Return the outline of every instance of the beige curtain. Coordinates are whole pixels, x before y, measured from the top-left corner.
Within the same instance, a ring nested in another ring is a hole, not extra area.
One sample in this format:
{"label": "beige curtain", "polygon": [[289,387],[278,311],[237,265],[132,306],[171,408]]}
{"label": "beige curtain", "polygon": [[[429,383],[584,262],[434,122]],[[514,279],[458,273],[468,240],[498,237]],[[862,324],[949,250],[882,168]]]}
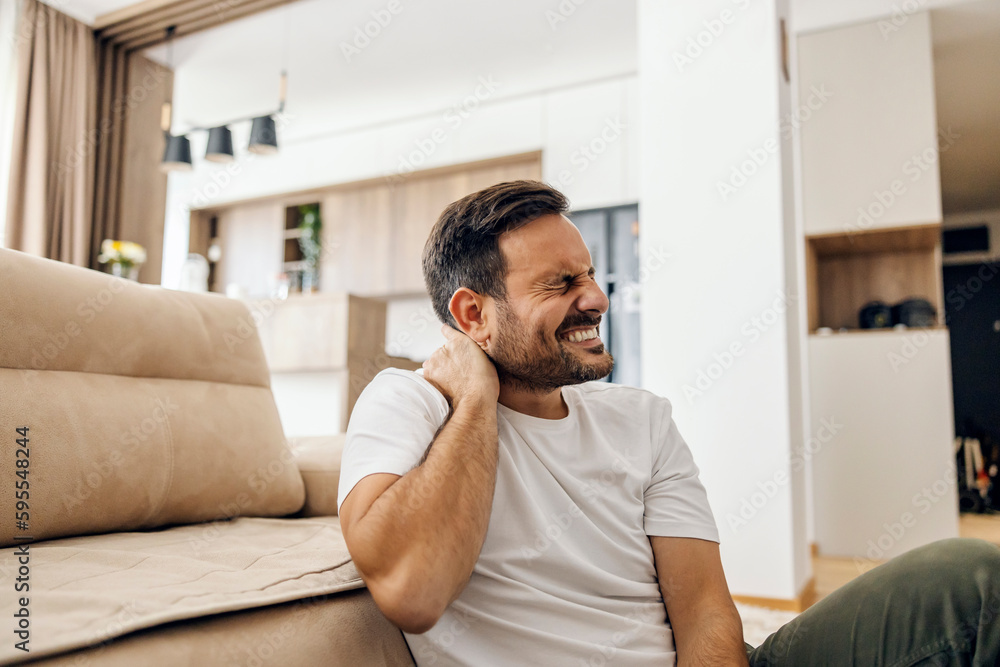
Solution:
{"label": "beige curtain", "polygon": [[95,44],[91,28],[35,0],[23,0],[18,30],[18,88],[8,198],[6,237],[7,247],[83,266],[90,265],[92,252],[96,95]]}

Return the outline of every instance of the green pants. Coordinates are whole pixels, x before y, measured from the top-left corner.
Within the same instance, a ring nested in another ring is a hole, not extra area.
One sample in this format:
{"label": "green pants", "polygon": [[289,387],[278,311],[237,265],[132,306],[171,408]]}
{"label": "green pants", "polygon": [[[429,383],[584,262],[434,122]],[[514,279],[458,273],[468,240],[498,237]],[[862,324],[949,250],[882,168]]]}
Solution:
{"label": "green pants", "polygon": [[912,550],[862,575],[825,598],[777,631],[755,649],[747,645],[750,667],[812,667],[816,666],[849,667],[967,666],[996,667],[1000,664],[1000,547],[975,539],[948,539]]}

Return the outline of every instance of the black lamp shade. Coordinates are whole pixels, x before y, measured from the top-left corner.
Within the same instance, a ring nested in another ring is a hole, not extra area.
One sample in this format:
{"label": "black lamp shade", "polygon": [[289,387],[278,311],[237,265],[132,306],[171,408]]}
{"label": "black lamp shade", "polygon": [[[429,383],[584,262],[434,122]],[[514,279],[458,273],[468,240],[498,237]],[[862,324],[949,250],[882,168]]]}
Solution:
{"label": "black lamp shade", "polygon": [[192,170],[192,164],[190,142],[186,136],[172,136],[167,133],[167,142],[161,166],[161,170],[165,172],[175,170]]}
{"label": "black lamp shade", "polygon": [[224,126],[210,128],[206,153],[206,159],[215,162],[228,162],[234,159],[232,136],[231,132],[228,127]]}
{"label": "black lamp shade", "polygon": [[259,154],[272,154],[277,152],[276,128],[274,119],[270,116],[262,116],[253,119],[248,150],[251,152]]}

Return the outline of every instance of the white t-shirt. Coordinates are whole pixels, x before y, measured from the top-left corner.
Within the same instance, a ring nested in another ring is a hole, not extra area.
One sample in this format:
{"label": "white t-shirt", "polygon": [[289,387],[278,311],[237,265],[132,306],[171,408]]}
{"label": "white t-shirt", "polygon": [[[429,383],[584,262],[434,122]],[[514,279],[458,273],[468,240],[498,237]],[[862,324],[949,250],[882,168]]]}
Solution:
{"label": "white t-shirt", "polygon": [[[561,388],[569,416],[556,420],[531,417],[498,404],[499,461],[493,506],[484,546],[466,588],[433,628],[422,635],[404,634],[419,667],[453,665],[674,665],[673,639],[658,583],[648,535],[697,538],[719,542],[717,528],[691,454],[672,419],[670,402],[647,391],[614,384],[591,382]],[[363,477],[376,473],[405,474],[417,465],[450,412],[446,398],[417,372],[389,369],[378,374],[358,399],[348,426],[339,489],[339,504]]]}

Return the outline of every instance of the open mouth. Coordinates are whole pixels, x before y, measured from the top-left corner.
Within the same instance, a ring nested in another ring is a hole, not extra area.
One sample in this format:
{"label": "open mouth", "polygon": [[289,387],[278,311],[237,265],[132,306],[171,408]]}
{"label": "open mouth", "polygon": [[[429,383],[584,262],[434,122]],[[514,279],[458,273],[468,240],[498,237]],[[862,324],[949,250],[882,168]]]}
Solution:
{"label": "open mouth", "polygon": [[592,328],[578,329],[561,334],[559,339],[574,343],[586,343],[594,341],[600,342],[597,326]]}

